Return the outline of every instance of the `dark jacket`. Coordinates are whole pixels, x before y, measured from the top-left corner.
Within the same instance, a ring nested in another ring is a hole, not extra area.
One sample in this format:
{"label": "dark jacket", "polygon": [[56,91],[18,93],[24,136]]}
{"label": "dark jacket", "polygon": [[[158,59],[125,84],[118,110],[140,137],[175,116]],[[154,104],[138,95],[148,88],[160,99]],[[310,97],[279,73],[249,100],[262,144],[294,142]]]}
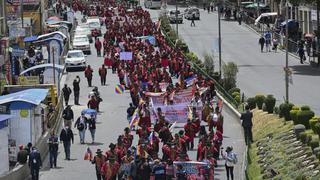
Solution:
{"label": "dark jacket", "polygon": [[264,43],[265,45],[265,38],[261,37],[259,40],[259,44],[263,45]]}
{"label": "dark jacket", "polygon": [[52,136],[50,137],[49,137],[48,141],[49,147],[49,151],[52,152],[57,152],[58,150],[59,145],[58,138],[57,136]]}
{"label": "dark jacket", "polygon": [[63,95],[63,96],[69,98],[69,97],[72,92],[70,88],[71,87],[65,87],[62,89]]}
{"label": "dark jacket", "polygon": [[34,150],[30,153],[29,158],[29,166],[32,168],[40,168],[42,165],[41,157],[39,152],[36,150],[35,152]]}
{"label": "dark jacket", "polygon": [[243,127],[247,127],[251,128],[252,126],[252,119],[253,115],[252,112],[248,111],[247,111],[243,113],[242,113],[240,118],[242,121],[242,125]]}
{"label": "dark jacket", "polygon": [[75,80],[74,82],[73,80],[73,91],[76,92],[80,91],[80,87],[79,84],[80,82]]}
{"label": "dark jacket", "polygon": [[24,164],[28,161],[27,160],[29,154],[27,150],[23,149],[24,150],[20,150],[18,153],[17,158],[17,162],[19,162],[19,164]]}
{"label": "dark jacket", "polygon": [[64,128],[64,130],[63,128],[60,134],[60,141],[64,141],[69,142],[72,140],[73,143],[74,139],[74,136],[72,131],[69,127],[68,129]]}
{"label": "dark jacket", "polygon": [[71,120],[74,119],[74,114],[72,109],[64,109],[62,117],[67,120]]}

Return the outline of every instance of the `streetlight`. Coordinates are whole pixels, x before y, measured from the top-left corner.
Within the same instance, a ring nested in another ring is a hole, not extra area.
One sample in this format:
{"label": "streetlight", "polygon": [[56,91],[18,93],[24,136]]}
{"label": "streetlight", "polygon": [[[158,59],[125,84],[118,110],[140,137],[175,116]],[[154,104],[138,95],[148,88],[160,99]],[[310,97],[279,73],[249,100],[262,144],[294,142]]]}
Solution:
{"label": "streetlight", "polygon": [[286,39],[286,56],[285,73],[285,93],[286,97],[285,99],[286,103],[289,103],[289,75],[288,58],[289,54],[288,49],[289,36],[288,29],[288,18],[289,14],[288,9],[288,2],[286,2],[286,7],[285,5],[286,11],[286,35],[285,33]]}

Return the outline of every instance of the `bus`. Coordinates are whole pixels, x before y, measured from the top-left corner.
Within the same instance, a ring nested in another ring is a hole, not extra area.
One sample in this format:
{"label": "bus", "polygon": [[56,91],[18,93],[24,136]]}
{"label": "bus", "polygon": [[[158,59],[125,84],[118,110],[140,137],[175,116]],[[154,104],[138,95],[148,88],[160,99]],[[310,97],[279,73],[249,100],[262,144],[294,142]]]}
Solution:
{"label": "bus", "polygon": [[161,9],[161,0],[144,0],[144,4],[145,8],[154,9]]}

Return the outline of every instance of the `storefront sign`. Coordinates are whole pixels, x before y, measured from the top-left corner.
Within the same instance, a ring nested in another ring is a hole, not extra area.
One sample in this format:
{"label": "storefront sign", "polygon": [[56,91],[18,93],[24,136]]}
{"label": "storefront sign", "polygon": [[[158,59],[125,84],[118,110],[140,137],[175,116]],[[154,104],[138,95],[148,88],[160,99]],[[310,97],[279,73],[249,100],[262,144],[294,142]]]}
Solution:
{"label": "storefront sign", "polygon": [[132,60],[133,53],[131,52],[120,52],[120,60]]}
{"label": "storefront sign", "polygon": [[178,165],[182,166],[183,170],[185,174],[199,174],[199,171],[200,167],[204,167],[208,166],[208,164],[204,162],[192,161],[174,161],[174,165],[176,166]]}
{"label": "storefront sign", "polygon": [[35,85],[39,84],[40,78],[39,80],[39,76],[19,76],[18,81],[19,84],[22,85]]}

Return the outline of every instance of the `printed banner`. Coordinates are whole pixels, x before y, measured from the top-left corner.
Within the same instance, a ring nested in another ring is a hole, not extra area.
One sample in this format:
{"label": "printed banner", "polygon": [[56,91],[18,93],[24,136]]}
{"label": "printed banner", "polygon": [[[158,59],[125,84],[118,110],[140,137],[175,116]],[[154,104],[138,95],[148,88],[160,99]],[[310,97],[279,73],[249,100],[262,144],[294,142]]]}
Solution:
{"label": "printed banner", "polygon": [[201,167],[208,166],[208,164],[204,162],[192,161],[174,161],[174,164],[175,166],[180,165],[183,167],[183,172],[186,174],[199,174],[199,170]]}
{"label": "printed banner", "polygon": [[[159,106],[153,106],[153,108],[151,114],[151,120],[154,124],[158,118],[157,115],[157,108],[161,108],[161,110],[164,115],[166,120],[170,123],[175,123],[173,122],[180,123],[186,123],[188,119],[189,111],[189,107],[186,105],[179,104],[177,105]],[[201,120],[202,107],[200,105],[196,110],[198,116]]]}
{"label": "printed banner", "polygon": [[133,56],[132,52],[120,52],[120,60],[132,60]]}

